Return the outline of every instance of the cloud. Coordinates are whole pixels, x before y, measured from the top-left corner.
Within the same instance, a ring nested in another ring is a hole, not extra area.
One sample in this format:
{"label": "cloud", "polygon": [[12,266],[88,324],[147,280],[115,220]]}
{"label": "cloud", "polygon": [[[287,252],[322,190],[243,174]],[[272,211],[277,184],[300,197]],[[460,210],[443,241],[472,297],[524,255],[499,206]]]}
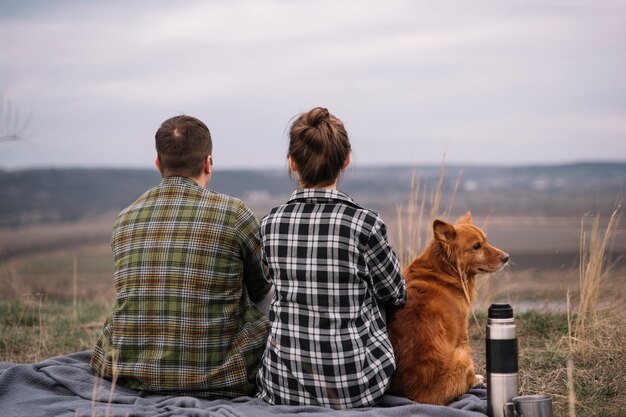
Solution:
{"label": "cloud", "polygon": [[[570,142],[568,156],[553,148],[551,154],[537,153],[536,157],[554,161],[589,156],[588,136],[609,148],[625,134],[620,120],[626,111],[626,58],[622,52],[626,42],[626,5],[616,1],[590,2],[531,1],[523,2],[401,1],[332,1],[210,1],[84,3],[72,1],[30,3],[29,7],[13,1],[13,12],[0,16],[0,91],[11,100],[33,111],[39,133],[33,143],[72,143],[68,151],[48,153],[46,160],[26,151],[0,152],[0,166],[83,161],[91,141],[104,147],[98,156],[102,164],[139,163],[153,150],[142,152],[141,147],[162,119],[181,111],[210,120],[210,127],[222,137],[232,138],[219,149],[227,166],[275,165],[284,162],[284,129],[291,116],[314,105],[326,105],[345,121],[358,145],[360,163],[388,163],[437,162],[450,143],[460,148],[447,151],[451,158],[516,163],[522,155],[509,149],[522,149],[528,141]],[[493,147],[506,134],[508,150]],[[620,153],[607,149],[597,155],[618,158]],[[467,152],[466,138],[481,152]],[[240,141],[254,154],[242,156]],[[524,153],[524,160],[533,160],[533,153]],[[125,148],[123,157],[116,149]]]}

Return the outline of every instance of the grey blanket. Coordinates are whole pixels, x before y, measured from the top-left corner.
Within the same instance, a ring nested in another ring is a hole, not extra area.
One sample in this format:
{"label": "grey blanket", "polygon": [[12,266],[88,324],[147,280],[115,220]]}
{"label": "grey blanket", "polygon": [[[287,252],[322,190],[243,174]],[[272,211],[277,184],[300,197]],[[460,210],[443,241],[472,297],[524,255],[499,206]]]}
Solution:
{"label": "grey blanket", "polygon": [[486,393],[484,389],[473,389],[446,407],[417,404],[401,397],[385,396],[379,407],[338,411],[312,406],[271,406],[256,398],[243,397],[230,400],[220,400],[210,401],[187,396],[174,396],[152,395],[117,386],[112,390],[111,382],[95,377],[89,366],[91,351],[85,351],[49,359],[35,364],[19,364],[0,362],[0,417],[25,416],[106,416],[169,417],[174,416],[197,417],[264,417],[268,416],[367,417],[381,416],[396,417],[412,416],[425,417],[483,417],[486,412]]}

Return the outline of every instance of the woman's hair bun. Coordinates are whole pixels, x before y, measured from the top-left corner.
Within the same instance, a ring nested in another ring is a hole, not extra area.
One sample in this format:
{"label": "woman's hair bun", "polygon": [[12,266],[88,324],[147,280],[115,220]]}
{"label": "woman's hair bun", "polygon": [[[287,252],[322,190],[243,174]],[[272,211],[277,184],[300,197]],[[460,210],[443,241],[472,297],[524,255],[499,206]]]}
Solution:
{"label": "woman's hair bun", "polygon": [[327,123],[330,118],[330,114],[327,108],[321,107],[316,107],[307,113],[308,119],[306,122],[309,126],[316,127],[323,123]]}

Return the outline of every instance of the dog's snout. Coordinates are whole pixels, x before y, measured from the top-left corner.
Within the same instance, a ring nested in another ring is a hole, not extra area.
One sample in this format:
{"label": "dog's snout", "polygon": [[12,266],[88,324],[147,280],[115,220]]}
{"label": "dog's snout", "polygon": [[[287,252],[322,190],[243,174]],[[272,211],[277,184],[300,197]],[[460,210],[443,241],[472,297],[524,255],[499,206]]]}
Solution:
{"label": "dog's snout", "polygon": [[500,257],[501,262],[504,264],[506,264],[509,260],[509,254],[504,252],[503,252]]}

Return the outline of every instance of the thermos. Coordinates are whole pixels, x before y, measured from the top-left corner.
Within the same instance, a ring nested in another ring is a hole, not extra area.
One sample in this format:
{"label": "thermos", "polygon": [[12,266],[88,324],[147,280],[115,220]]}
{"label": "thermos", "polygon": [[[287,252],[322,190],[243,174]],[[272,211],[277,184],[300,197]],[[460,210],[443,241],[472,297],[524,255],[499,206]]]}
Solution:
{"label": "thermos", "polygon": [[504,417],[504,405],[518,395],[518,350],[513,310],[510,304],[491,304],[488,311],[488,316],[486,344],[487,389],[488,417]]}

